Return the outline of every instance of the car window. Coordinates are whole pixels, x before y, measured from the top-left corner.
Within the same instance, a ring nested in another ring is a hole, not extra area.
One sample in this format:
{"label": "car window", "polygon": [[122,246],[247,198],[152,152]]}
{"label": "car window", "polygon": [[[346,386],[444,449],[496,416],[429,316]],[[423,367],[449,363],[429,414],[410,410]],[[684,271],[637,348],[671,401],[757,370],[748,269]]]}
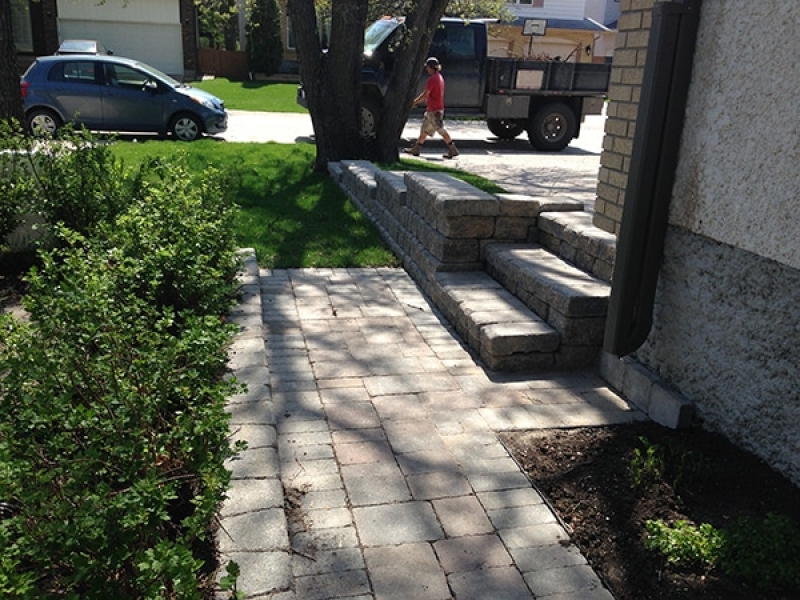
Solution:
{"label": "car window", "polygon": [[476,56],[476,29],[462,24],[447,24],[436,29],[432,43],[431,55],[438,57],[441,61],[446,62],[446,58],[471,58]]}
{"label": "car window", "polygon": [[150,78],[148,75],[142,72],[120,64],[105,64],[105,72],[106,82],[110,85],[135,89],[141,89]]}
{"label": "car window", "polygon": [[92,84],[96,82],[96,74],[95,63],[91,61],[66,61],[55,65],[48,75],[49,80],[73,83],[83,83]]}

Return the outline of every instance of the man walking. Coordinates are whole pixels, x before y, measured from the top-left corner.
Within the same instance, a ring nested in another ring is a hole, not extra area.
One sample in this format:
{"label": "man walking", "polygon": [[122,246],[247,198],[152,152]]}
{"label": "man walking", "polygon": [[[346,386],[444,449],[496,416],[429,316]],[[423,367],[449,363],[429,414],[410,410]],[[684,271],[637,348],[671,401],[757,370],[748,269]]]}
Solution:
{"label": "man walking", "polygon": [[459,153],[451,137],[443,125],[444,109],[444,98],[445,82],[440,72],[441,66],[437,58],[431,56],[426,60],[425,67],[428,77],[424,90],[412,101],[412,108],[420,104],[426,104],[426,109],[417,142],[411,147],[404,151],[414,156],[419,156],[421,148],[428,136],[432,136],[438,132],[447,145],[447,153],[442,156],[447,159],[455,158]]}

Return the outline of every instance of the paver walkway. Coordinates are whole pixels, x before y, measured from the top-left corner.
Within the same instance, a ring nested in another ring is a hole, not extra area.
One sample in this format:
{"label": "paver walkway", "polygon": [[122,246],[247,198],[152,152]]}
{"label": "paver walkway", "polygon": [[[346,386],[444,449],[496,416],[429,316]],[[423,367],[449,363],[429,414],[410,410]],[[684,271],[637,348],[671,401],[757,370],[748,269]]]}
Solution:
{"label": "paver walkway", "polygon": [[230,497],[223,507],[220,544],[224,560],[234,559],[240,566],[239,588],[247,597],[307,600],[334,598],[425,600],[430,599],[612,598],[573,544],[559,521],[497,439],[496,431],[626,422],[641,417],[592,373],[501,375],[485,372],[402,269],[260,271],[250,256],[241,305],[231,317],[243,327],[232,351],[231,365],[249,390],[229,403],[236,439],[248,440],[248,449],[229,465],[234,474]]}

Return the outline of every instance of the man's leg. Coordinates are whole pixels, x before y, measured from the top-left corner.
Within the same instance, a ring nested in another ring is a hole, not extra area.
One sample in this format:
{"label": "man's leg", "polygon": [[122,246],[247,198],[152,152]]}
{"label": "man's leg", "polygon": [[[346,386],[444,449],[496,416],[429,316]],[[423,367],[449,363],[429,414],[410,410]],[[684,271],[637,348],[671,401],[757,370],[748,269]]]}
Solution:
{"label": "man's leg", "polygon": [[449,133],[442,127],[439,132],[447,146],[447,153],[442,156],[445,158],[451,159],[459,155],[459,153]]}

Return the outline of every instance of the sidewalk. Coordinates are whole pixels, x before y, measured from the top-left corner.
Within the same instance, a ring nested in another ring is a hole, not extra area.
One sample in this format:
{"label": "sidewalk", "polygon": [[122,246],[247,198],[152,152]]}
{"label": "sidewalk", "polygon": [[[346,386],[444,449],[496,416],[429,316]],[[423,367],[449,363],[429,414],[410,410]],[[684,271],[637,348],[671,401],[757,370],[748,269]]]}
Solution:
{"label": "sidewalk", "polygon": [[242,570],[238,588],[249,598],[313,600],[327,598],[425,599],[613,598],[569,539],[564,528],[497,439],[496,431],[619,423],[640,417],[592,373],[501,375],[484,372],[402,269],[260,271],[250,254],[242,280],[243,299],[231,318],[243,328],[231,351],[231,366],[249,390],[229,402],[234,438],[248,441],[248,449],[228,465],[234,474],[218,537],[223,561],[235,560]]}

